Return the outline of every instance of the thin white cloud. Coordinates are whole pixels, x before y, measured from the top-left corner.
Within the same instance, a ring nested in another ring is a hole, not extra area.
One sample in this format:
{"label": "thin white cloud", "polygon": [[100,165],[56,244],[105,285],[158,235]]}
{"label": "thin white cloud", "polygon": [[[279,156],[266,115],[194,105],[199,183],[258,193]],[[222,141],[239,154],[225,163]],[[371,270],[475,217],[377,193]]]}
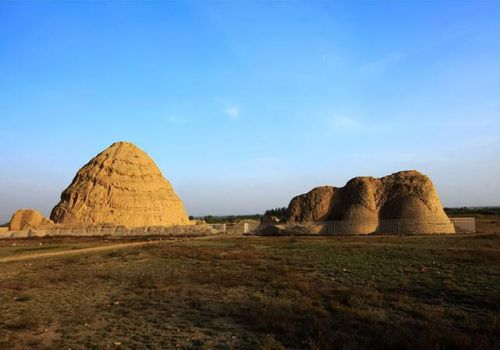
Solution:
{"label": "thin white cloud", "polygon": [[400,62],[405,56],[399,53],[391,53],[371,62],[365,64],[360,67],[360,72],[371,75],[375,75],[384,73],[387,70],[394,65]]}
{"label": "thin white cloud", "polygon": [[236,119],[238,118],[240,114],[240,110],[239,107],[235,106],[229,106],[224,109],[224,113],[231,119]]}
{"label": "thin white cloud", "polygon": [[326,118],[325,123],[327,127],[326,129],[330,134],[331,132],[338,133],[378,133],[385,132],[390,130],[390,125],[386,123],[381,122],[379,123],[375,123],[357,118],[352,117],[343,115],[337,115],[329,118]]}
{"label": "thin white cloud", "polygon": [[188,123],[188,119],[182,117],[172,116],[167,118],[167,122],[168,122],[173,125],[183,125]]}
{"label": "thin white cloud", "polygon": [[345,116],[335,116],[327,120],[327,122],[331,130],[338,131],[349,131],[356,130],[362,127],[361,123],[357,120],[351,117]]}

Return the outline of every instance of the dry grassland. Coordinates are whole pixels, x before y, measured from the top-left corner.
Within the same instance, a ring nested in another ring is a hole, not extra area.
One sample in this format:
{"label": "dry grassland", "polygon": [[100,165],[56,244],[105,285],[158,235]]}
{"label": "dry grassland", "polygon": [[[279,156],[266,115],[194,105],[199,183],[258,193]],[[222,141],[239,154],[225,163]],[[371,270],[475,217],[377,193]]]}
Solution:
{"label": "dry grassland", "polygon": [[[500,347],[500,235],[493,233],[463,236],[367,237],[239,237],[175,240],[116,249],[0,263],[0,349],[285,349],[349,349],[360,348],[383,349],[473,348],[492,349]],[[74,250],[118,243],[101,239],[48,238],[0,241],[0,258],[53,251]]]}

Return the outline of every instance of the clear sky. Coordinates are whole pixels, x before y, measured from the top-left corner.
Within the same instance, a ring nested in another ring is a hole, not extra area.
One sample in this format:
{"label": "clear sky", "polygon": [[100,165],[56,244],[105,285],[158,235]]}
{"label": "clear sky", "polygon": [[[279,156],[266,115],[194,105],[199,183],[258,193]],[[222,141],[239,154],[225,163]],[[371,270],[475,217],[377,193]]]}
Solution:
{"label": "clear sky", "polygon": [[348,179],[362,175],[383,176],[400,170],[416,169],[431,176],[445,206],[500,205],[500,1],[296,1],[274,2],[265,1],[85,2],[0,2],[0,220],[6,221],[17,207],[32,207],[48,214],[79,168],[114,141],[133,141],[153,158],[184,201],[190,215],[260,213],[268,208],[287,205],[291,197],[322,184],[343,186]]}

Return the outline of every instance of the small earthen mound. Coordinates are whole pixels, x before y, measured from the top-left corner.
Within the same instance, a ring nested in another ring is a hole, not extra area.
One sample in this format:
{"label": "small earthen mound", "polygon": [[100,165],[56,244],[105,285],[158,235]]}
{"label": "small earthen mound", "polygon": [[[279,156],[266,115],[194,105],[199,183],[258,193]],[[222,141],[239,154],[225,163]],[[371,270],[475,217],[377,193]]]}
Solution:
{"label": "small earthen mound", "polygon": [[13,215],[10,221],[9,226],[9,231],[17,231],[33,229],[52,225],[53,223],[51,220],[45,217],[39,212],[35,210],[29,209],[18,209]]}
{"label": "small earthen mound", "polygon": [[182,202],[154,162],[147,154],[131,143],[123,142],[117,142],[99,154],[79,170],[69,187],[61,194],[61,200],[53,209],[50,217],[55,222],[69,226],[85,224],[108,224],[130,228],[138,227],[184,225],[190,224]]}
{"label": "small earthen mound", "polygon": [[445,214],[436,191],[431,181],[427,176],[415,171],[403,171],[382,178],[364,177],[358,177],[351,180],[343,187],[339,188],[327,186],[318,187],[307,193],[296,197],[292,199],[285,215],[284,221],[291,223],[298,222],[323,221],[346,221],[352,234],[366,234],[375,232],[388,233],[454,233],[453,225]]}

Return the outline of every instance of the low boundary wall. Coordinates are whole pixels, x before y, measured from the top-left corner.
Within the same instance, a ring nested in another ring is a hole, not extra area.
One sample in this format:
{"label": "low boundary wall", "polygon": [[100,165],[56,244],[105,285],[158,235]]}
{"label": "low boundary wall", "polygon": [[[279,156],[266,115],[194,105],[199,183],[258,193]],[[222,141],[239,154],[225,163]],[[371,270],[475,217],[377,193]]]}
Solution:
{"label": "low boundary wall", "polygon": [[475,218],[473,217],[456,217],[454,218],[450,218],[455,228],[456,233],[475,233],[476,231],[475,222]]}
{"label": "low boundary wall", "polygon": [[266,235],[330,235],[334,236],[341,235],[355,235],[378,234],[400,235],[423,234],[447,234],[471,232],[475,232],[474,218],[460,219],[456,220],[439,218],[434,220],[431,217],[425,220],[415,219],[385,219],[372,221],[347,220],[286,223],[263,225],[259,228],[259,233]]}
{"label": "low boundary wall", "polygon": [[244,235],[249,234],[257,230],[259,226],[259,222],[240,222],[238,223],[226,223],[206,224],[214,229],[218,234],[225,235]]}

